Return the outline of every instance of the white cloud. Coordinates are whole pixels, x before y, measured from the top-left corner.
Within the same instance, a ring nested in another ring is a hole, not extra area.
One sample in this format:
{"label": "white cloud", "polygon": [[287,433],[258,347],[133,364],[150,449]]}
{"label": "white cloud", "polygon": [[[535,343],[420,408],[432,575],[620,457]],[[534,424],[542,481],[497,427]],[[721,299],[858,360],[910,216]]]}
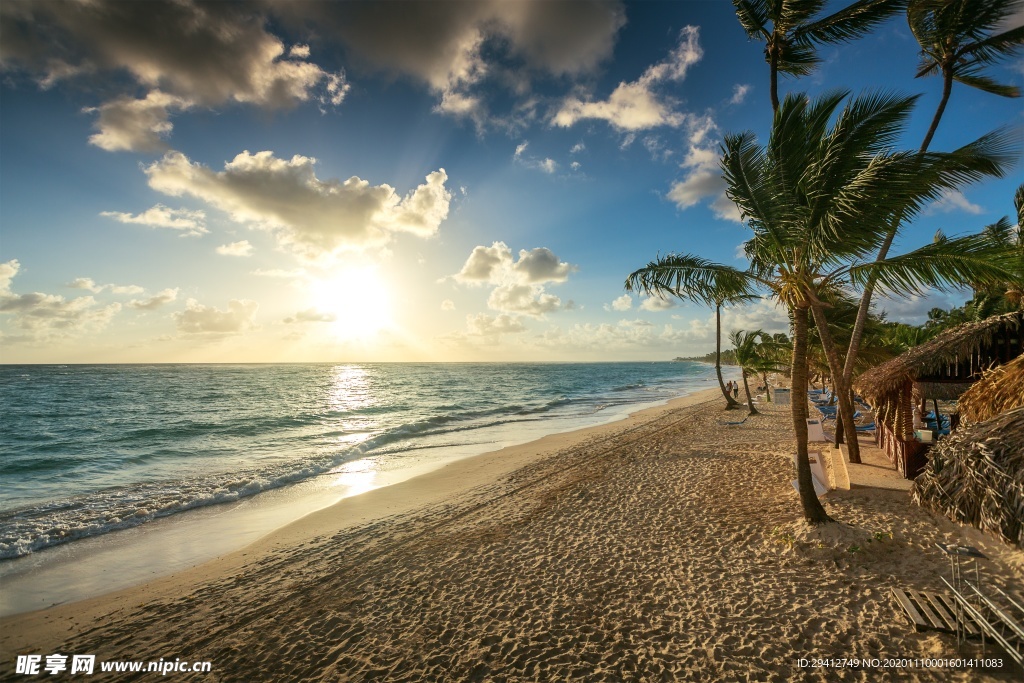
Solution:
{"label": "white cloud", "polygon": [[285,318],[283,322],[287,324],[313,322],[334,322],[338,319],[335,313],[321,311],[315,308],[310,308],[299,311],[292,317]]}
{"label": "white cloud", "polygon": [[699,44],[699,28],[687,25],[680,32],[678,45],[665,60],[648,68],[637,81],[620,83],[605,101],[582,100],[574,96],[568,97],[551,119],[553,124],[562,127],[569,127],[584,119],[604,120],[617,129],[625,132],[649,129],[660,126],[680,127],[686,120],[686,115],[675,110],[675,103],[667,97],[654,92],[656,87],[667,82],[678,82],[684,80],[688,70],[701,59],[703,52]]}
{"label": "white cloud", "polygon": [[160,308],[166,304],[176,300],[179,292],[178,288],[167,288],[148,298],[140,300],[133,300],[128,303],[129,308],[148,311]]}
{"label": "white cloud", "polygon": [[561,301],[559,297],[546,293],[540,287],[528,285],[506,284],[497,287],[492,291],[488,299],[488,307],[494,310],[522,314],[541,319],[546,314],[558,310],[561,306]]}
{"label": "white cloud", "polygon": [[550,158],[541,159],[533,156],[526,156],[525,153],[529,145],[528,141],[524,141],[516,146],[513,156],[513,160],[528,168],[539,170],[552,175],[557,169],[557,162]]}
{"label": "white cloud", "polygon": [[84,296],[69,300],[62,296],[37,292],[25,294],[16,294],[10,288],[20,269],[19,261],[11,260],[0,265],[0,315],[11,316],[12,324],[22,332],[18,335],[3,335],[3,339],[8,343],[36,341],[77,336],[86,332],[98,330],[106,326],[121,308],[119,302],[100,307],[92,296]]}
{"label": "white cloud", "polygon": [[570,166],[573,171],[577,171],[581,168],[581,164],[580,163],[576,161],[571,161]]}
{"label": "white cloud", "polygon": [[226,311],[200,304],[194,299],[187,299],[185,310],[172,314],[179,331],[188,334],[214,334],[221,335],[238,334],[254,327],[254,318],[259,304],[249,300],[230,300]]}
{"label": "white cloud", "polygon": [[507,283],[520,284],[541,284],[566,281],[571,273],[577,268],[567,262],[563,262],[550,250],[542,247],[529,250],[519,250],[518,260],[514,259],[511,249],[503,242],[497,241],[489,247],[479,246],[475,247],[460,271],[453,277],[457,282],[475,284],[503,284]]}
{"label": "white cloud", "polygon": [[244,257],[251,255],[253,250],[252,245],[246,240],[238,241],[221,245],[216,248],[216,253],[229,256]]}
{"label": "white cloud", "polygon": [[456,309],[455,303],[450,299],[444,299],[440,305],[440,309],[444,311],[451,311]]}
{"label": "white cloud", "polygon": [[288,55],[292,58],[307,59],[310,55],[310,49],[309,45],[299,44],[295,44],[289,50]]}
{"label": "white cloud", "polygon": [[466,315],[467,330],[470,335],[484,337],[498,337],[505,334],[517,334],[525,331],[527,327],[517,318],[503,313],[496,316],[486,314]]}
{"label": "white cloud", "polygon": [[193,211],[182,209],[171,209],[161,204],[158,204],[143,212],[134,216],[130,213],[109,211],[101,212],[101,216],[112,218],[122,223],[142,225],[153,228],[162,228],[181,231],[183,236],[198,236],[208,232],[205,226],[205,213],[201,211]]}
{"label": "white cloud", "polygon": [[73,280],[67,284],[68,287],[86,290],[96,294],[105,291],[109,291],[115,294],[138,294],[143,292],[145,288],[135,285],[119,285],[111,284],[99,285],[91,278],[85,277],[81,277]]}
{"label": "white cloud", "polygon": [[950,293],[932,292],[924,295],[913,295],[904,297],[890,298],[884,295],[876,295],[874,302],[878,309],[886,314],[889,320],[914,325],[923,324],[927,319],[927,313],[934,308],[941,308],[946,310],[962,304],[964,300],[972,295],[968,292],[963,292],[958,296]]}
{"label": "white cloud", "polygon": [[974,215],[979,215],[985,212],[982,206],[971,203],[961,191],[947,189],[942,191],[940,198],[931,204],[927,209],[927,213],[933,214],[938,212],[947,213],[958,211]]}
{"label": "white cloud", "polygon": [[570,150],[570,154],[576,154],[582,152],[587,148],[583,142],[577,142]]}
{"label": "white cloud", "polygon": [[513,158],[516,159],[520,158],[527,148],[529,144],[528,141],[524,141],[516,146]]}
{"label": "white cloud", "polygon": [[717,131],[717,126],[710,116],[691,118],[688,128],[688,136],[690,147],[681,166],[687,172],[683,179],[672,184],[666,196],[681,209],[687,209],[709,198],[713,198],[709,206],[717,218],[741,223],[741,216],[737,207],[725,194],[726,184],[719,165],[718,141],[710,137],[713,132]]}
{"label": "white cloud", "polygon": [[100,112],[95,127],[101,131],[89,137],[90,143],[108,151],[140,151],[151,152],[167,150],[165,139],[174,128],[169,119],[172,111],[186,111],[194,105],[188,100],[153,89],[144,99],[134,99],[130,97],[120,97],[96,107],[83,109],[86,113]]}
{"label": "white cloud", "polygon": [[737,105],[742,104],[751,88],[751,86],[746,84],[736,84],[733,89],[733,93],[729,104]]}
{"label": "white cloud", "polygon": [[511,249],[503,242],[494,242],[490,247],[476,246],[458,274],[451,276],[456,282],[474,285],[495,285],[488,298],[488,305],[492,310],[523,314],[538,318],[563,307],[560,298],[545,292],[544,284],[565,282],[576,267],[560,260],[553,252],[544,247],[519,251],[518,260],[514,258]]}
{"label": "white cloud", "polygon": [[628,294],[624,294],[617,298],[610,303],[603,306],[606,311],[612,311],[623,312],[631,309],[633,305],[633,298]]}
{"label": "white cloud", "polygon": [[676,307],[678,303],[674,300],[657,296],[651,296],[644,298],[640,305],[640,309],[643,310],[653,312],[668,310]]}
{"label": "white cloud", "polygon": [[233,220],[275,230],[282,242],[299,252],[309,255],[384,244],[396,233],[409,233],[422,237],[434,235],[448,214],[451,193],[445,186],[447,176],[443,168],[430,173],[423,184],[401,198],[389,184],[375,185],[354,176],[345,181],[319,179],[315,173],[316,159],[297,155],[288,160],[277,158],[269,150],[251,154],[246,150],[225,164],[224,171],[216,172],[198,163],[193,163],[180,152],[171,152],[145,169],[150,187],[171,196],[192,195],[226,212]]}

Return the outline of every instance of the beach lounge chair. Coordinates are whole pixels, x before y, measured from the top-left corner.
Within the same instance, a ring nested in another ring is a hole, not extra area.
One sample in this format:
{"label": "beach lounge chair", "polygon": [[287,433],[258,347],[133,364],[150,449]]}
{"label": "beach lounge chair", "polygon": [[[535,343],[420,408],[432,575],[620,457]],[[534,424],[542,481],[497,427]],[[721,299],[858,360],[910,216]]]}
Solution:
{"label": "beach lounge chair", "polygon": [[821,414],[823,419],[835,419],[837,414],[837,410],[838,410],[836,406],[816,406],[816,408]]}
{"label": "beach lounge chair", "polygon": [[719,424],[729,426],[733,426],[742,424],[746,421],[749,416],[745,416],[742,420],[738,421],[728,421],[718,420]]}
{"label": "beach lounge chair", "polygon": [[865,432],[870,431],[874,431],[876,427],[874,422],[862,425],[855,425],[856,431]]}

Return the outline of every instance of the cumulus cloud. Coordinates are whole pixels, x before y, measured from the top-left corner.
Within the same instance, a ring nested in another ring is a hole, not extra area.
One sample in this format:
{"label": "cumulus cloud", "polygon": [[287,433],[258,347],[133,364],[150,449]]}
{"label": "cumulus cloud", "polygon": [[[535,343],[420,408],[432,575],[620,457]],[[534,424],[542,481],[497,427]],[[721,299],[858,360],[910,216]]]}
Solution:
{"label": "cumulus cloud", "polygon": [[138,294],[143,292],[145,288],[135,285],[123,285],[107,284],[101,285],[96,283],[92,278],[84,277],[80,277],[73,280],[66,285],[71,288],[87,290],[93,293],[99,293],[105,291],[109,291],[115,294]]}
{"label": "cumulus cloud", "polygon": [[221,245],[216,248],[216,253],[229,256],[244,257],[251,255],[253,250],[252,245],[246,240],[238,241]]}
{"label": "cumulus cloud", "polygon": [[647,311],[654,312],[668,310],[676,307],[677,305],[676,301],[658,296],[652,296],[644,299],[640,305],[640,309]]}
{"label": "cumulus cloud", "polygon": [[446,299],[441,302],[440,307],[442,311],[448,311],[455,310],[456,306],[454,302],[450,299]]}
{"label": "cumulus cloud", "polygon": [[9,316],[13,325],[22,332],[16,336],[2,335],[6,342],[49,340],[74,336],[104,328],[122,307],[118,302],[100,307],[92,295],[67,300],[62,296],[37,292],[22,294],[14,293],[11,288],[14,280],[21,268],[19,260],[11,260],[0,264],[0,315]]}
{"label": "cumulus cloud", "polygon": [[128,303],[128,307],[138,310],[149,311],[158,309],[166,304],[176,300],[179,292],[178,288],[166,288],[155,294],[154,296],[139,300],[133,300]]}
{"label": "cumulus cloud", "polygon": [[483,126],[491,117],[483,94],[485,83],[505,85],[518,95],[528,92],[532,75],[574,76],[589,72],[611,55],[616,35],[625,22],[624,9],[618,0],[587,0],[583,2],[520,2],[516,0],[480,0],[469,3],[427,3],[419,2],[355,3],[286,2],[280,0],[273,5],[278,14],[317,31],[338,37],[357,66],[410,76],[423,83],[438,97],[437,112],[470,119]]}
{"label": "cumulus cloud", "polygon": [[514,334],[526,331],[526,326],[517,318],[503,313],[496,316],[486,314],[466,315],[467,331],[470,335],[482,337],[498,337],[505,334]]}
{"label": "cumulus cloud", "polygon": [[689,149],[681,165],[685,172],[684,178],[672,184],[666,196],[681,209],[687,209],[711,197],[710,207],[717,218],[741,223],[741,216],[737,207],[725,194],[726,185],[719,166],[718,141],[712,138],[711,134],[717,131],[717,127],[711,116],[693,117],[688,126],[688,135]]}
{"label": "cumulus cloud", "polygon": [[583,142],[577,142],[570,150],[570,154],[576,154],[582,152],[587,148]]}
{"label": "cumulus cloud", "polygon": [[443,168],[430,173],[422,184],[402,198],[389,184],[374,185],[355,176],[344,181],[320,179],[315,175],[315,158],[296,155],[289,160],[278,158],[268,150],[254,154],[244,151],[225,164],[223,171],[215,171],[199,163],[193,163],[181,152],[171,152],[145,169],[151,188],[172,196],[191,195],[229,214],[233,220],[275,230],[282,242],[302,253],[314,255],[325,252],[385,244],[394,233],[409,233],[422,237],[434,235],[448,214],[451,193],[445,185],[448,177]]}
{"label": "cumulus cloud", "polygon": [[100,131],[89,138],[90,143],[108,151],[139,151],[154,152],[167,150],[165,139],[174,128],[169,119],[172,111],[185,111],[194,105],[189,100],[153,90],[144,99],[134,99],[130,97],[120,97],[99,106],[83,109],[87,113],[100,112],[95,127]]}
{"label": "cumulus cloud", "polygon": [[551,250],[542,247],[529,250],[520,250],[516,260],[511,250],[504,242],[494,242],[490,247],[476,246],[458,274],[451,276],[456,282],[474,285],[495,285],[488,299],[488,306],[493,310],[539,317],[563,307],[560,298],[545,292],[544,285],[566,281],[576,267],[559,259]]}
{"label": "cumulus cloud", "polygon": [[688,340],[688,331],[676,329],[672,324],[659,326],[642,319],[622,320],[614,324],[576,324],[566,329],[554,328],[547,330],[540,338],[538,342],[541,347],[557,349],[570,349],[576,351],[597,351],[605,355],[610,351],[626,351],[642,349],[662,348],[669,352],[679,352],[678,345]]}
{"label": "cumulus cloud", "polygon": [[938,212],[947,213],[958,211],[974,215],[979,215],[984,213],[984,208],[969,201],[962,192],[955,190],[948,190],[942,190],[940,198],[931,204],[927,209],[927,213],[933,214]]}
{"label": "cumulus cloud", "polygon": [[568,97],[551,119],[553,124],[562,127],[570,127],[580,120],[589,119],[604,120],[620,131],[628,132],[648,129],[660,126],[680,127],[686,120],[686,114],[676,111],[674,102],[668,97],[657,92],[657,85],[685,80],[688,69],[702,59],[703,51],[699,44],[699,28],[687,25],[680,32],[678,45],[665,60],[649,67],[636,81],[620,83],[606,100],[584,100],[574,96]]}
{"label": "cumulus cloud", "polygon": [[162,137],[170,133],[169,113],[197,106],[218,106],[232,101],[270,109],[286,108],[310,100],[339,105],[349,87],[342,72],[332,73],[307,60],[309,47],[295,46],[288,52],[280,39],[267,30],[267,19],[258,5],[235,3],[198,3],[191,0],[157,3],[121,2],[114,0],[95,0],[71,3],[5,3],[1,9],[5,40],[0,48],[0,62],[6,70],[21,69],[31,74],[44,89],[64,80],[105,73],[126,73],[149,92],[145,98],[117,97],[96,108],[100,132],[91,138],[92,143],[109,150],[157,151],[163,147]]}
{"label": "cumulus cloud", "polygon": [[604,310],[611,311],[623,312],[631,309],[633,305],[633,298],[628,294],[624,294],[617,298],[610,303],[604,305]]}
{"label": "cumulus cloud", "polygon": [[112,218],[122,223],[142,225],[153,228],[162,228],[181,231],[182,236],[199,236],[208,232],[205,226],[205,213],[201,211],[192,211],[184,209],[171,209],[161,204],[157,204],[144,212],[134,215],[124,212],[115,212],[111,211],[101,212],[101,216]]}
{"label": "cumulus cloud", "polygon": [[539,170],[552,175],[557,169],[558,165],[557,162],[550,158],[541,158],[525,155],[525,153],[529,145],[528,141],[524,141],[516,146],[513,156],[513,160],[528,168]]}
{"label": "cumulus cloud", "polygon": [[244,332],[255,326],[254,318],[258,307],[258,303],[248,300],[230,300],[225,311],[212,306],[206,306],[191,298],[186,301],[186,310],[172,314],[179,331],[188,334],[232,335]]}

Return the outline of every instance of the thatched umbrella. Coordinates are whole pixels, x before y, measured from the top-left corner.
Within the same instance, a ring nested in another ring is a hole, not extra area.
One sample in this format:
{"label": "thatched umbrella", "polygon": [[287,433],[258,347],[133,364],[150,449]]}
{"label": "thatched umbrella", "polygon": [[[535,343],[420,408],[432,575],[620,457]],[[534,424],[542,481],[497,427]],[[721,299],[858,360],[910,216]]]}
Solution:
{"label": "thatched umbrella", "polygon": [[1024,406],[1024,354],[1008,363],[989,370],[966,392],[958,399],[958,409],[963,420],[971,422],[981,422],[1012,409]]}
{"label": "thatched umbrella", "polygon": [[915,502],[958,521],[995,533],[1004,540],[1019,547],[1024,547],[1024,406],[1003,413],[987,421],[965,427],[939,442],[931,451],[928,465],[915,482],[912,495]]}

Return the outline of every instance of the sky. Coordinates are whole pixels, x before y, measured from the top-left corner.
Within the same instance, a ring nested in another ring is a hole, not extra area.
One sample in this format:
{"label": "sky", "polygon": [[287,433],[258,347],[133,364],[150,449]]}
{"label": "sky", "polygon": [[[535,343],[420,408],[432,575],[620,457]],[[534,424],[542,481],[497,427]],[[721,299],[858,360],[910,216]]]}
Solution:
{"label": "sky", "polygon": [[[389,2],[148,2],[9,0],[0,5],[0,363],[473,361],[583,361],[662,360],[714,350],[714,313],[699,305],[626,293],[624,279],[660,254],[683,251],[744,268],[741,244],[751,235],[725,193],[717,163],[723,135],[751,130],[764,142],[770,126],[769,75],[759,42],[749,41],[725,0]],[[899,15],[862,40],[821,49],[822,65],[809,77],[781,80],[780,92],[881,91],[921,94],[900,148],[917,149],[942,93],[939,78],[914,79],[919,47]],[[1005,177],[971,185],[930,205],[901,235],[895,249],[904,252],[929,241],[938,228],[951,235],[973,232],[1013,212],[1012,195],[1024,172],[1020,163]],[[1023,102],[956,87],[931,149],[949,151],[1001,126],[1024,127]],[[723,329],[786,331],[786,315],[768,300],[724,311]],[[962,304],[963,294],[936,294],[880,304],[890,318],[919,324],[929,308]],[[999,81],[1024,86],[1024,59],[1019,55],[989,70]]]}

